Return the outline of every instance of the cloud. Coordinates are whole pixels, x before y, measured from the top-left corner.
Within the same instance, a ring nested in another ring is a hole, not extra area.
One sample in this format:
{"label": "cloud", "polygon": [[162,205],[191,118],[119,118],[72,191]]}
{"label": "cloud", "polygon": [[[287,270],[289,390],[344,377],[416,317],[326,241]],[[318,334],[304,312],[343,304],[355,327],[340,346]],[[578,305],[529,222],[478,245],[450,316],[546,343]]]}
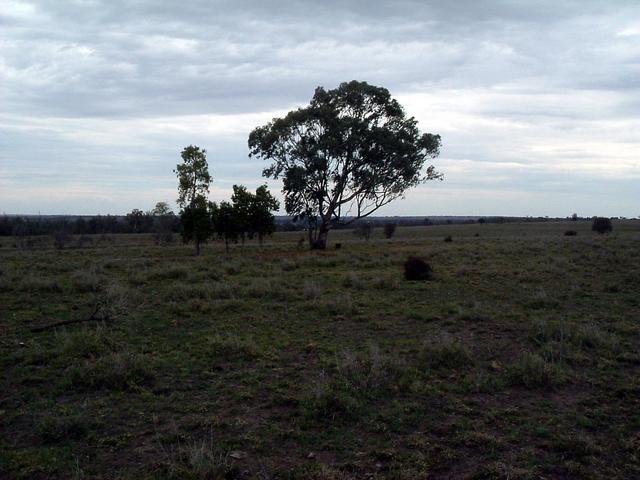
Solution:
{"label": "cloud", "polygon": [[[308,101],[317,85],[329,87],[354,78],[389,87],[424,130],[443,135],[443,157],[436,162],[448,179],[437,187],[426,186],[419,195],[456,189],[456,213],[465,214],[464,201],[488,214],[502,205],[496,193],[510,184],[522,189],[523,198],[545,188],[552,199],[541,203],[552,214],[565,214],[567,200],[546,179],[569,171],[576,180],[562,185],[576,196],[595,182],[606,182],[620,214],[631,215],[639,197],[616,185],[638,177],[636,154],[640,143],[637,114],[640,103],[640,45],[637,41],[640,7],[632,0],[608,4],[595,0],[554,2],[482,1],[437,2],[305,1],[296,2],[258,1],[137,2],[86,0],[4,1],[0,14],[0,134],[3,146],[0,152],[0,207],[17,212],[51,208],[51,213],[75,211],[70,200],[62,202],[53,192],[64,191],[65,179],[84,185],[74,199],[117,214],[134,207],[148,208],[149,195],[173,189],[173,172],[180,149],[191,142],[208,148],[220,191],[226,191],[233,179],[257,186],[263,164],[247,159],[246,138],[251,129]],[[391,204],[388,212],[404,209],[419,214],[424,205],[410,194],[402,205]],[[38,183],[28,199],[15,200],[16,187]],[[495,181],[484,182],[486,195],[472,194],[488,170]],[[522,215],[534,210],[535,203],[522,202]],[[123,194],[131,183],[139,193]]]}

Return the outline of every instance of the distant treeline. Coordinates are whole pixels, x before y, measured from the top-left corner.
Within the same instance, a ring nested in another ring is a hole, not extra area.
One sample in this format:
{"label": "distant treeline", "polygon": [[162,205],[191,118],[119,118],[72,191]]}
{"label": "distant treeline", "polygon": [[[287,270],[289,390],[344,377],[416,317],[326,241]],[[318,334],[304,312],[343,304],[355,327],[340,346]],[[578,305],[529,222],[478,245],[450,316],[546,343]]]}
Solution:
{"label": "distant treeline", "polygon": [[[135,222],[127,217],[110,215],[90,217],[34,217],[6,216],[0,217],[0,236],[8,236],[27,235],[31,236],[48,235],[61,231],[74,235],[130,233],[155,233],[160,222],[166,223],[168,218],[146,214],[135,218]],[[172,215],[169,219],[169,231],[180,232],[180,218]]]}
{"label": "distant treeline", "polygon": [[[5,215],[0,217],[0,236],[30,235],[28,236],[47,235],[62,231],[72,235],[110,234],[129,233],[156,233],[159,225],[163,224],[164,229],[178,234],[182,228],[180,216],[154,215],[134,210],[135,213],[124,216],[109,215],[88,217],[66,216],[21,216]],[[560,218],[536,217],[518,217],[489,216],[476,218],[464,217],[375,217],[361,220],[346,227],[337,224],[335,228],[353,228],[359,223],[367,223],[375,227],[381,227],[388,223],[394,223],[399,226],[421,226],[451,224],[495,223],[534,222],[554,221],[567,220]],[[276,217],[275,222],[276,231],[300,231],[305,229],[306,224],[302,222],[297,222],[291,217]]]}

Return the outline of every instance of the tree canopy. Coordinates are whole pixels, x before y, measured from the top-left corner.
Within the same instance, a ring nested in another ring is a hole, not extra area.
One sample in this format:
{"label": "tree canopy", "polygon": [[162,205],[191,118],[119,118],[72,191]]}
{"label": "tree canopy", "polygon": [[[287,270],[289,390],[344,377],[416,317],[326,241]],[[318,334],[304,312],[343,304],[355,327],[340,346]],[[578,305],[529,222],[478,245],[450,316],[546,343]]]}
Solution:
{"label": "tree canopy", "polygon": [[426,160],[437,157],[441,143],[440,136],[428,133],[421,134],[413,117],[407,117],[402,107],[385,88],[373,86],[365,82],[351,81],[330,91],[318,86],[309,106],[291,112],[252,131],[249,138],[250,155],[273,162],[263,172],[264,177],[282,178],[286,213],[308,220],[310,245],[315,248],[325,248],[328,230],[345,217],[349,217],[348,223],[369,215],[404,194],[406,190],[423,182],[443,178],[431,164],[424,168]]}
{"label": "tree canopy", "polygon": [[182,164],[178,164],[173,172],[177,175],[179,183],[177,204],[182,208],[196,201],[196,196],[202,196],[206,198],[209,192],[209,186],[212,180],[208,170],[208,165],[206,155],[206,150],[190,144],[181,151]]}

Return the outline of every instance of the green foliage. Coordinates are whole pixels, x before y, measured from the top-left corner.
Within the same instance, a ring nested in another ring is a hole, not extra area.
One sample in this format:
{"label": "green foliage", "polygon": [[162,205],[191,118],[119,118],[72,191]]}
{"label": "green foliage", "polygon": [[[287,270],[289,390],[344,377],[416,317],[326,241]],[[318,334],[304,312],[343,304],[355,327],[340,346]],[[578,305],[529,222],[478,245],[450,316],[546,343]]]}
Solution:
{"label": "green foliage", "polygon": [[238,237],[242,240],[243,244],[246,236],[253,237],[253,233],[251,214],[254,196],[243,185],[234,185],[231,200],[233,221]]}
{"label": "green foliage", "polygon": [[266,235],[271,235],[275,230],[274,215],[270,212],[279,210],[279,202],[271,194],[266,185],[259,186],[255,194],[251,193],[243,186],[234,185],[233,188],[232,202],[234,221],[238,235],[243,242],[246,236],[253,238],[256,234],[261,242]]}
{"label": "green foliage", "polygon": [[311,247],[325,248],[328,231],[348,211],[357,219],[371,214],[381,207],[402,196],[406,190],[425,181],[443,178],[431,165],[423,172],[424,162],[439,155],[440,135],[420,134],[415,118],[407,118],[402,107],[390,94],[387,89],[370,85],[365,82],[350,81],[330,91],[318,86],[308,107],[299,109],[254,130],[249,137],[250,155],[274,162],[262,172],[265,177],[282,178],[286,212],[292,215],[305,218],[309,221]]}
{"label": "green foliage", "polygon": [[231,203],[222,201],[219,205],[213,204],[212,209],[212,219],[217,236],[224,239],[227,250],[230,242],[235,243],[240,239],[244,244],[245,238],[252,238],[257,235],[261,243],[265,235],[271,235],[275,230],[274,216],[271,212],[279,209],[279,202],[271,194],[265,185],[259,187],[254,195],[241,185],[234,185]]}
{"label": "green foliage", "polygon": [[179,182],[177,203],[182,207],[181,218],[183,228],[182,235],[185,242],[194,241],[196,254],[200,255],[200,245],[208,239],[213,233],[213,227],[211,223],[211,206],[207,199],[210,184],[212,179],[209,173],[205,150],[195,146],[191,145],[184,148],[181,154],[183,163],[176,166],[175,172]]}
{"label": "green foliage", "polygon": [[179,182],[177,204],[183,208],[193,203],[199,197],[206,197],[209,192],[209,186],[212,180],[208,170],[208,165],[205,150],[191,144],[181,152],[182,164],[178,164],[173,172],[177,175]]}
{"label": "green foliage", "polygon": [[252,228],[256,233],[261,243],[265,236],[270,235],[275,231],[274,215],[270,212],[278,211],[280,205],[278,201],[269,191],[266,185],[262,185],[256,189],[256,192],[253,198],[253,202],[251,206],[250,216]]}
{"label": "green foliage", "polygon": [[204,196],[199,195],[189,204],[184,207],[181,212],[182,231],[182,235],[185,242],[194,241],[197,255],[200,253],[200,245],[205,242],[210,238],[214,231],[214,226],[212,222],[213,205],[208,202]]}
{"label": "green foliage", "polygon": [[173,216],[174,214],[167,202],[161,201],[162,202],[157,202],[154,208],[151,212],[152,215],[161,217],[164,216]]}
{"label": "green foliage", "polygon": [[224,201],[219,204],[213,203],[211,207],[211,219],[213,223],[214,230],[218,237],[224,239],[226,251],[228,252],[230,242],[235,243],[238,241],[242,227],[239,223],[239,219],[236,215],[235,209],[231,203]]}

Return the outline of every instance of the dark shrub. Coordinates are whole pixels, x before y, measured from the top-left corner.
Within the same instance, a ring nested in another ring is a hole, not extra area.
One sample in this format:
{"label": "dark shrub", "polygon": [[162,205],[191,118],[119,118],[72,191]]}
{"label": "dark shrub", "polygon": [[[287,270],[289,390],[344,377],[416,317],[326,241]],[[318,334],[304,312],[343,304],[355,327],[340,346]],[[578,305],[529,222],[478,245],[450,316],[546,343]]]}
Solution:
{"label": "dark shrub", "polygon": [[578,233],[574,230],[568,230],[564,232],[565,237],[566,236],[576,236],[577,234]]}
{"label": "dark shrub", "polygon": [[592,231],[598,232],[600,234],[608,233],[612,231],[612,224],[611,219],[604,217],[595,217],[593,221],[592,227]]}
{"label": "dark shrub", "polygon": [[383,227],[385,238],[390,239],[392,238],[395,233],[397,225],[395,222],[386,222]]}
{"label": "dark shrub", "polygon": [[404,274],[406,280],[415,281],[421,281],[430,280],[432,277],[432,269],[430,265],[421,259],[416,257],[410,256],[404,264]]}
{"label": "dark shrub", "polygon": [[474,235],[475,237],[479,237],[481,235],[479,233],[475,233]]}
{"label": "dark shrub", "polygon": [[444,238],[444,242],[445,242],[449,243],[453,241],[452,237],[453,236],[449,235]]}
{"label": "dark shrub", "polygon": [[335,249],[340,249],[342,247],[342,243],[335,243]]}

